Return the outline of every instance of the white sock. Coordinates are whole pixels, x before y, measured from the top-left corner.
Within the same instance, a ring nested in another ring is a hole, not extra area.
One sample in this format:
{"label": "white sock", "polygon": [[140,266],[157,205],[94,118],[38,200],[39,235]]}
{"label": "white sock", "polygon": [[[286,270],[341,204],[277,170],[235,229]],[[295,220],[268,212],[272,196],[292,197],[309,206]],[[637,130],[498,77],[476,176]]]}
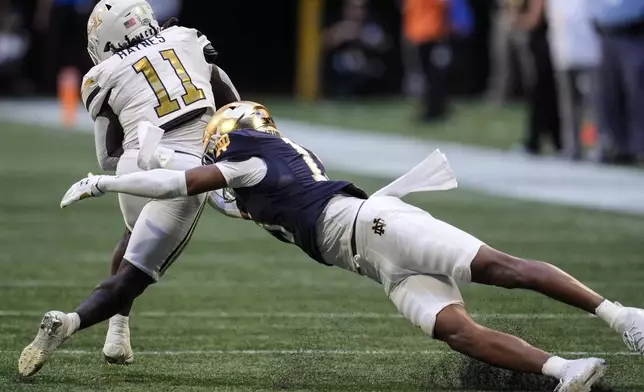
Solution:
{"label": "white sock", "polygon": [[612,328],[614,327],[615,320],[618,312],[620,311],[621,307],[608,300],[604,300],[595,310],[595,314],[604,321]]}
{"label": "white sock", "polygon": [[129,331],[129,317],[118,314],[109,319],[109,331],[112,332],[122,333],[128,331]]}
{"label": "white sock", "polygon": [[551,356],[542,367],[542,371],[543,375],[549,376],[554,378],[559,379],[563,378],[565,372],[565,368],[568,361],[562,358],[555,356]]}
{"label": "white sock", "polygon": [[76,313],[67,313],[68,318],[71,322],[66,334],[67,338],[73,334],[79,329],[81,320],[80,319],[79,315]]}

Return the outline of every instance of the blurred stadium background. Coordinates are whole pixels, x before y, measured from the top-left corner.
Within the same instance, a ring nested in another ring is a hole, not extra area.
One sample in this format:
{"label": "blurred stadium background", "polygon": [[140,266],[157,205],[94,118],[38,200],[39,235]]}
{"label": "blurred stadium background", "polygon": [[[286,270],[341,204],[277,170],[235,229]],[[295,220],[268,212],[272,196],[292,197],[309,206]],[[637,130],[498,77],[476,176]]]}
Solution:
{"label": "blurred stadium background", "polygon": [[[458,191],[412,196],[410,201],[478,236],[492,245],[527,257],[550,260],[610,298],[640,307],[644,221],[644,179],[641,168],[644,145],[641,71],[644,67],[644,12],[637,1],[577,0],[294,0],[244,2],[157,0],[151,2],[161,20],[178,15],[181,24],[204,31],[219,51],[219,64],[232,78],[243,98],[266,103],[287,135],[318,153],[336,176],[348,177],[372,192],[405,171],[438,146],[447,154],[462,187]],[[295,249],[281,245],[257,228],[205,213],[190,247],[166,277],[136,304],[131,324],[137,364],[124,369],[100,364],[103,328],[88,330],[74,338],[36,380],[25,385],[14,378],[17,354],[32,336],[41,313],[51,308],[72,309],[108,272],[108,258],[123,228],[115,198],[106,198],[62,212],[57,203],[69,184],[96,168],[91,121],[78,101],[79,80],[92,64],[86,53],[85,22],[94,2],[90,0],[0,0],[0,291],[1,295],[0,382],[1,391],[285,390],[302,391],[552,390],[553,385],[539,377],[523,377],[486,368],[448,352],[443,345],[431,341],[398,317],[378,286],[358,277],[316,265]],[[612,367],[601,390],[644,390],[641,362],[625,353],[619,338],[596,320],[532,294],[464,286],[469,309],[485,324],[518,334],[548,350],[572,355],[604,355]]]}

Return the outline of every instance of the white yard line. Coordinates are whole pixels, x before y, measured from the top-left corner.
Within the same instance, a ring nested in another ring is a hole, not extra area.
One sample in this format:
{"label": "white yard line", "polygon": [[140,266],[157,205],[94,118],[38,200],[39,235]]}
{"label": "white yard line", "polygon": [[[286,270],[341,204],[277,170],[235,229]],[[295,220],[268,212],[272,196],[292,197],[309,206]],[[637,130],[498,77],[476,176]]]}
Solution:
{"label": "white yard line", "polygon": [[[393,313],[355,312],[350,313],[308,312],[228,312],[206,311],[182,311],[178,312],[162,311],[149,311],[147,312],[139,312],[132,315],[133,318],[166,318],[170,317],[189,318],[222,319],[234,319],[241,318],[252,319],[273,318],[296,319],[393,319],[402,318],[401,314]],[[595,318],[597,316],[581,313],[568,314],[562,313],[475,313],[471,316],[478,319],[532,320],[546,320],[550,319],[563,320],[579,320]],[[0,310],[0,317],[39,317],[43,315],[45,311],[24,311]]]}
{"label": "white yard line", "polygon": [[[323,356],[327,355],[344,356],[377,356],[400,355],[454,355],[458,354],[449,350],[361,350],[339,349],[309,349],[287,350],[255,350],[251,349],[243,350],[233,350],[175,350],[153,351],[135,351],[136,355],[141,356],[202,356],[225,355],[255,356],[272,355],[294,355]],[[640,354],[630,352],[622,351],[595,352],[591,351],[566,351],[554,353],[565,356],[600,356],[607,357],[636,356]],[[58,350],[56,354],[77,356],[92,355],[97,355],[98,350]],[[19,351],[0,350],[0,354],[18,354]]]}

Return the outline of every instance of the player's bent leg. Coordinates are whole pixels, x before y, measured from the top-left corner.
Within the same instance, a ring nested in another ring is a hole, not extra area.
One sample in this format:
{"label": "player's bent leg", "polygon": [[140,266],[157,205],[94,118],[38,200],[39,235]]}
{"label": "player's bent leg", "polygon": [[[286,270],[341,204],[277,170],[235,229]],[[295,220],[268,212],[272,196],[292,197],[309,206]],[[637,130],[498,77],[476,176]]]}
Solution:
{"label": "player's bent leg", "polygon": [[454,304],[446,307],[437,315],[434,330],[434,337],[447,343],[452,349],[470,357],[494,366],[514,371],[526,373],[543,374],[560,380],[559,386],[554,390],[562,392],[583,392],[590,391],[590,387],[599,380],[606,370],[607,366],[604,360],[597,358],[586,358],[575,360],[567,360],[547,353],[532,346],[518,337],[487,328],[476,323],[469,315],[462,305]]}
{"label": "player's bent leg", "polygon": [[19,362],[19,373],[24,376],[31,376],[40,369],[59,345],[76,331],[90,327],[113,316],[129,304],[151,284],[158,280],[185,248],[195,228],[205,204],[205,196],[190,197],[163,201],[154,200],[146,204],[132,233],[125,256],[126,262],[121,263],[117,274],[102,282],[88,298],[80,304],[74,313],[48,312],[43,319],[36,339],[23,350]]}
{"label": "player's bent leg", "polygon": [[[133,353],[130,340],[129,315],[134,302],[130,302],[123,307],[119,312],[110,318],[107,332],[102,352],[106,361],[113,364],[131,364],[133,361]],[[131,236],[132,229],[135,225],[143,209],[150,200],[125,194],[119,194],[118,197],[120,209],[126,226],[126,231],[118,243],[113,253],[111,263],[111,276],[115,275],[119,269],[121,264],[126,262],[125,255]],[[131,152],[128,152],[120,158],[117,174],[121,175],[141,171],[137,164],[135,155]]]}
{"label": "player's bent leg", "polygon": [[497,367],[527,373],[541,373],[542,367],[551,356],[545,352],[535,348],[519,338],[491,330],[476,323],[469,315],[463,306],[458,304],[448,306],[442,310],[437,315],[433,333],[435,338],[445,342],[454,350],[468,356]]}
{"label": "player's bent leg", "polygon": [[84,329],[101,322],[113,316],[126,305],[130,303],[142,293],[147,287],[155,282],[147,273],[126,260],[121,265],[116,275],[107,279],[97,286],[93,293],[78,306],[75,311],[80,318],[78,330]]}
{"label": "player's bent leg", "polygon": [[519,288],[535,291],[566,304],[597,315],[611,327],[621,334],[625,344],[633,351],[644,355],[644,310],[640,309],[623,307],[619,304],[605,299],[562,270],[546,262],[521,259],[504,253],[484,245],[477,254],[471,264],[471,274],[473,282],[507,288]]}
{"label": "player's bent leg", "polygon": [[[123,257],[142,270],[148,273],[153,279],[158,280],[185,248],[195,227],[202,209],[203,196],[161,201],[145,199],[119,193],[119,202],[126,225],[131,232]],[[133,362],[133,352],[131,348],[128,317],[131,303],[110,319],[108,331],[103,349],[104,358],[109,364],[129,364]],[[175,154],[169,165],[171,169],[188,169],[200,164],[199,158],[184,154]],[[141,171],[136,163],[136,156],[127,156],[119,162],[119,174]],[[113,266],[118,262],[114,260]]]}
{"label": "player's bent leg", "polygon": [[560,384],[557,390],[563,392],[589,391],[590,386],[602,376],[606,368],[605,362],[601,359],[591,358],[576,360],[566,360],[549,354],[530,345],[519,338],[478,325],[465,310],[460,292],[454,280],[446,276],[412,275],[395,284],[384,281],[385,289],[389,291],[389,297],[401,313],[405,317],[431,337],[444,341],[453,349],[463,354],[494,366],[520,372],[542,374],[559,379]]}
{"label": "player's bent leg", "polygon": [[51,311],[46,313],[41,322],[37,336],[21,353],[18,366],[20,375],[26,377],[33,375],[46,363],[57,347],[78,330],[86,328],[105,320],[116,314],[121,309],[144,291],[154,281],[149,275],[130,264],[131,263],[122,263],[118,273],[99,284],[91,295],[79,305],[73,313],[65,313],[57,311]]}
{"label": "player's bent leg", "polygon": [[[149,202],[142,210],[136,224],[133,229],[124,258],[157,281],[185,248],[195,228],[203,206],[202,197],[193,197],[165,201],[155,200]],[[110,325],[103,350],[104,358],[108,363],[117,364],[130,364],[134,360],[131,346],[128,323],[128,318],[121,315],[116,315],[110,319]],[[131,306],[131,302],[125,306]]]}

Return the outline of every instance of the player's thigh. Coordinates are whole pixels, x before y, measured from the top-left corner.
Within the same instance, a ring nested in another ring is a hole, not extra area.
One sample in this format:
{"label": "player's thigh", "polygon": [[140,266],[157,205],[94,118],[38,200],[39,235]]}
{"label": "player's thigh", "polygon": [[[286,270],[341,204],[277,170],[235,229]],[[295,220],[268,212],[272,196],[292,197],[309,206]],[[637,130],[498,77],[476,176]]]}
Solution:
{"label": "player's thigh", "polygon": [[[150,199],[124,194],[118,194],[119,206],[125,223],[128,230],[132,231],[141,212]],[[138,150],[127,150],[120,159],[118,165],[116,172],[117,175],[121,175],[134,173],[142,171],[137,164],[137,156]]]}
{"label": "player's thigh", "polygon": [[150,199],[133,196],[125,194],[118,194],[119,205],[123,219],[128,230],[132,231],[144,207],[150,200]]}
{"label": "player's thigh", "polygon": [[[128,229],[132,231],[144,207],[151,199],[124,194],[118,194],[119,204],[123,218]],[[193,155],[181,153],[175,153],[167,166],[167,169],[174,170],[187,170],[201,165],[201,161],[200,157]],[[138,150],[127,150],[120,159],[117,169],[116,174],[121,175],[144,171],[138,167]]]}
{"label": "player's thigh", "polygon": [[167,200],[152,200],[144,206],[138,219],[133,228],[129,243],[125,253],[124,258],[137,267],[151,276],[154,280],[158,280],[180,255],[188,244],[197,224],[205,203],[205,195],[199,195],[190,197]]}
{"label": "player's thigh", "polygon": [[425,211],[392,197],[384,197],[367,200],[359,213],[356,235],[359,253],[369,263],[374,264],[374,268],[378,270],[382,280],[396,283],[410,274],[439,275],[447,275],[463,281],[471,281],[470,265],[483,243],[471,235],[445,222],[438,220]]}
{"label": "player's thigh", "polygon": [[451,305],[458,304],[463,305],[463,299],[459,289],[453,278],[442,275],[410,275],[397,284],[388,294],[390,299],[395,305],[401,314],[416,326],[421,328],[429,336],[433,337],[437,317],[442,310]]}

